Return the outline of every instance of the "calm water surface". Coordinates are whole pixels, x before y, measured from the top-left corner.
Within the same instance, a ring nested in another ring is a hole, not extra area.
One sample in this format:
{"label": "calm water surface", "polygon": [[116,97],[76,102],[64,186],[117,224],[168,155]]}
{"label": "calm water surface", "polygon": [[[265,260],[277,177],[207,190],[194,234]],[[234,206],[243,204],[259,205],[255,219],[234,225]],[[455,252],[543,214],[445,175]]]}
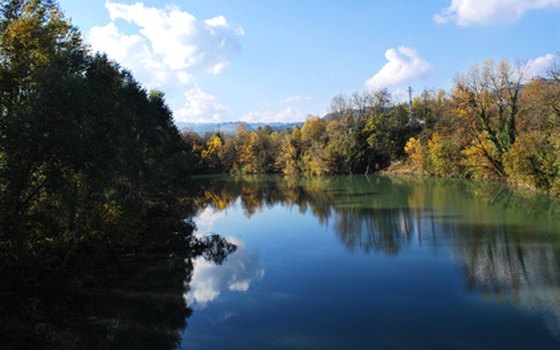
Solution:
{"label": "calm water surface", "polygon": [[242,178],[216,177],[197,179],[203,205],[196,218],[198,236],[218,232],[238,245],[238,250],[219,266],[199,257],[193,262],[194,270],[188,274],[186,300],[193,311],[178,343],[181,349],[536,349],[560,349],[560,203],[545,197],[517,194],[503,186],[453,181],[418,181],[377,177],[337,177],[321,179],[293,180],[271,177]]}

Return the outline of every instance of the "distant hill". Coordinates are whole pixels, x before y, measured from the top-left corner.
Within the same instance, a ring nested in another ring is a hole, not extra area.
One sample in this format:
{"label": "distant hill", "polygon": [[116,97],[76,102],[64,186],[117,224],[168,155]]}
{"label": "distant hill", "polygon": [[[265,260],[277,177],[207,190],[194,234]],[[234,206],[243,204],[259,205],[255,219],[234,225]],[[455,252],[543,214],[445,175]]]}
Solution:
{"label": "distant hill", "polygon": [[242,124],[246,125],[248,130],[256,130],[260,127],[269,126],[276,131],[280,131],[292,128],[296,126],[301,127],[304,122],[288,123],[247,123],[238,121],[236,122],[212,123],[199,123],[177,122],[176,125],[180,131],[192,131],[198,133],[199,135],[203,135],[207,133],[213,133],[220,132],[229,135],[234,135],[238,126]]}

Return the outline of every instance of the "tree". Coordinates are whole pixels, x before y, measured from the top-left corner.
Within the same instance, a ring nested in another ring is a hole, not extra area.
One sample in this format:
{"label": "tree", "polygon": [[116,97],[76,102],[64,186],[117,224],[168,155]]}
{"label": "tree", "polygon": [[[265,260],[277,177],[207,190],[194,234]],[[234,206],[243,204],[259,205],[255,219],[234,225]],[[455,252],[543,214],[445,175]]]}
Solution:
{"label": "tree", "polygon": [[206,147],[201,153],[201,161],[204,162],[209,172],[221,172],[223,169],[221,162],[221,158],[223,151],[223,140],[219,134],[212,134],[206,143]]}
{"label": "tree", "polygon": [[65,140],[72,139],[70,135],[63,136],[73,123],[60,108],[68,102],[67,107],[72,111],[73,102],[79,99],[80,84],[77,75],[82,74],[86,62],[85,49],[78,31],[65,19],[53,1],[43,0],[11,0],[2,2],[2,15],[0,20],[0,151],[3,159],[0,170],[0,177],[4,187],[0,200],[2,208],[0,216],[0,226],[3,234],[11,235],[22,218],[50,181],[54,181],[60,169],[57,165],[56,156],[68,150]]}
{"label": "tree", "polygon": [[[361,131],[365,122],[364,116],[356,112],[354,101],[363,101],[360,94],[355,94],[356,98],[348,98],[342,95],[333,98],[331,105],[331,117],[327,125],[327,132],[329,140],[329,152],[332,156],[333,160],[333,168],[340,169],[338,173],[359,173],[364,171],[365,167],[364,153],[366,146]],[[365,108],[364,105],[360,106]]]}
{"label": "tree", "polygon": [[423,123],[428,127],[432,127],[437,123],[442,121],[446,112],[448,102],[446,92],[442,90],[438,91],[434,91],[424,90],[420,95],[412,100],[412,116]]}
{"label": "tree", "polygon": [[191,170],[187,153],[190,149],[182,142],[162,93],[155,91],[147,93],[130,74],[102,55],[89,56],[78,32],[62,14],[54,2],[49,0],[4,0],[0,22],[0,182],[0,241],[9,243],[10,249],[27,252],[38,247],[58,247],[65,254],[78,246],[96,241],[110,246],[134,242],[145,225],[145,218],[155,211],[169,210],[176,207],[181,181]]}
{"label": "tree", "polygon": [[[492,61],[488,61],[481,67],[477,65],[473,66],[468,74],[460,75],[456,84],[453,98],[457,108],[457,113],[468,127],[469,135],[473,140],[473,145],[478,148],[482,157],[486,158],[491,168],[484,167],[478,170],[490,170],[494,176],[504,177],[503,155],[511,148],[517,136],[517,120],[519,109],[519,103],[520,93],[523,85],[524,69],[520,67],[514,70],[506,61],[497,65]],[[476,162],[470,164],[476,166]],[[467,156],[472,153],[466,152]]]}
{"label": "tree", "polygon": [[302,142],[310,143],[314,142],[319,143],[326,143],[327,139],[327,135],[326,133],[327,129],[325,120],[317,116],[313,116],[315,117],[308,118],[302,127],[301,132]]}
{"label": "tree", "polygon": [[280,151],[276,163],[277,166],[284,175],[288,175],[290,176],[303,174],[302,155],[302,138],[300,129],[298,127],[294,127],[291,133],[286,133],[282,136]]}
{"label": "tree", "polygon": [[426,157],[425,155],[424,148],[419,140],[412,136],[407,142],[404,148],[405,152],[408,156],[415,168],[421,170],[425,167],[425,161]]}
{"label": "tree", "polygon": [[334,172],[332,165],[332,157],[330,150],[327,146],[329,141],[327,131],[327,124],[325,120],[319,117],[311,117],[306,120],[301,130],[302,148],[303,155],[302,160],[303,172],[308,175],[314,175],[318,176],[330,174]]}
{"label": "tree", "polygon": [[520,135],[513,146],[504,158],[505,169],[510,177],[515,180],[533,187],[558,194],[560,190],[560,140],[556,137],[551,137],[545,133],[535,131],[531,131]]}
{"label": "tree", "polygon": [[366,159],[368,167],[366,173],[372,170],[378,170],[387,167],[391,161],[404,155],[404,148],[413,131],[409,123],[410,120],[408,107],[403,104],[393,105],[390,95],[384,90],[374,93],[375,103],[371,110],[362,132],[367,143]]}

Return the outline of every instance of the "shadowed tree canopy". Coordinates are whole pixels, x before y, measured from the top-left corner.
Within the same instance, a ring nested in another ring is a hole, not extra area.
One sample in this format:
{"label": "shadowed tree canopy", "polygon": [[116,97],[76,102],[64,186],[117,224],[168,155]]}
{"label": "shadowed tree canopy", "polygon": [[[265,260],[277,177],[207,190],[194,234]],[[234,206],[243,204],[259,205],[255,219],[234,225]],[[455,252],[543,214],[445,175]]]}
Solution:
{"label": "shadowed tree canopy", "polygon": [[144,217],[155,211],[168,210],[176,206],[180,186],[191,169],[186,147],[180,136],[161,92],[146,92],[130,73],[102,55],[91,55],[79,32],[64,16],[53,0],[9,0],[2,2],[0,22],[0,241],[7,243],[11,252],[18,250],[66,248],[94,242],[115,245],[132,242],[143,226]]}

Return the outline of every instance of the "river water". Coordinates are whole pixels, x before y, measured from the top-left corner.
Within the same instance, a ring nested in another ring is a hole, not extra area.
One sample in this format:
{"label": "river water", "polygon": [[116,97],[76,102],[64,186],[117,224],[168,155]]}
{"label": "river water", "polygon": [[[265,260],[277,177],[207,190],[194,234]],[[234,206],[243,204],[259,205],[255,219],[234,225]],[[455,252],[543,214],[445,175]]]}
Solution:
{"label": "river water", "polygon": [[192,311],[177,347],[186,349],[559,349],[560,343],[560,202],[543,196],[518,193],[503,185],[473,183],[460,180],[415,180],[404,178],[365,177],[334,177],[314,179],[285,179],[281,177],[220,177],[199,178],[195,184],[202,187],[201,208],[196,217],[197,235],[221,234],[239,247],[221,266],[199,257],[195,260],[185,292],[186,301]]}

